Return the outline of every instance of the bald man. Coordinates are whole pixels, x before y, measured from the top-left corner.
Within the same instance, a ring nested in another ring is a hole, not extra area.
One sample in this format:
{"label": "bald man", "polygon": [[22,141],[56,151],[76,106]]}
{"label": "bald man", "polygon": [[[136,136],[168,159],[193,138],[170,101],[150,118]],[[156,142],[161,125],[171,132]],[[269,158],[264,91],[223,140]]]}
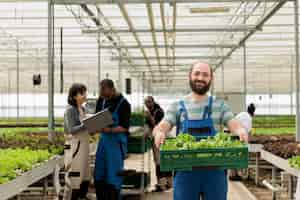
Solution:
{"label": "bald man", "polygon": [[[164,119],[153,129],[153,134],[155,138],[155,143],[158,148],[165,141],[166,135],[175,125],[177,130],[176,135],[186,133],[195,136],[214,136],[221,131],[222,125],[227,126],[230,132],[237,134],[242,141],[248,141],[248,135],[238,120],[235,119],[233,114],[227,104],[222,100],[217,100],[207,94],[213,80],[213,70],[207,63],[197,62],[191,66],[188,78],[189,78],[189,84],[191,89],[191,93],[180,100],[171,104],[167,110]],[[179,171],[175,173],[174,180],[174,200],[199,200],[200,196],[206,200],[227,200],[227,173],[225,170],[215,169],[200,169],[202,170],[184,171]]]}

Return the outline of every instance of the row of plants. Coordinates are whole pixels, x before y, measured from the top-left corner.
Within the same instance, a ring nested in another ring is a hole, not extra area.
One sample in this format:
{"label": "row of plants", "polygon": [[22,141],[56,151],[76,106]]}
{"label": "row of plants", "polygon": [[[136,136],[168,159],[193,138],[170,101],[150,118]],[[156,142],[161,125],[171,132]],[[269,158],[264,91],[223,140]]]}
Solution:
{"label": "row of plants", "polygon": [[[48,135],[46,129],[36,128],[17,128],[12,129],[1,129],[0,134],[0,184],[7,182],[15,178],[25,172],[31,169],[37,165],[44,162],[48,160],[55,155],[62,155],[64,147],[64,139],[63,132],[60,132],[61,128],[57,129],[56,136],[54,142],[50,142],[48,139]],[[98,139],[98,134],[91,137],[91,142],[96,142]]]}
{"label": "row of plants", "polygon": [[[13,124],[11,125],[18,124],[47,124],[48,122],[48,118],[39,118],[27,117],[23,118],[24,117],[20,118],[1,118],[0,121],[0,125],[6,125]],[[55,122],[59,124],[63,123],[63,118],[57,118],[56,117]]]}
{"label": "row of plants", "polygon": [[0,184],[2,184],[14,179],[18,176],[31,169],[41,163],[47,161],[45,160],[51,159],[49,158],[57,153],[54,152],[50,152],[47,150],[33,150],[28,148],[20,149],[22,148],[11,149],[13,148],[10,148],[6,149],[0,149]]}
{"label": "row of plants", "polygon": [[[43,125],[48,123],[48,118],[18,118],[20,119],[14,118],[1,118],[0,121],[0,125],[15,125],[17,126],[21,124],[35,125],[39,125],[43,124]],[[132,126],[140,126],[144,125],[144,116],[143,112],[134,112],[132,113],[131,114],[131,118],[130,122]],[[56,124],[63,124],[63,118],[56,118],[55,121]]]}
{"label": "row of plants", "polygon": [[295,134],[296,130],[296,128],[294,127],[278,127],[276,128],[253,128],[252,131],[252,135],[256,136],[263,135],[290,135]]}
{"label": "row of plants", "polygon": [[54,142],[49,142],[48,137],[47,128],[4,128],[0,130],[0,185],[14,179],[18,176],[40,164],[50,159],[53,155],[63,154],[64,142],[64,138],[62,128],[56,128],[55,130],[56,136]]}
{"label": "row of plants", "polygon": [[295,127],[295,116],[293,115],[256,115],[253,120],[253,127]]}
{"label": "row of plants", "polygon": [[64,139],[63,132],[58,132],[60,131],[55,132],[56,137],[55,138],[53,142],[48,141],[48,135],[46,131],[42,132],[43,129],[37,128],[14,128],[10,129],[8,128],[6,129],[1,129],[0,134],[0,147],[1,149],[12,148],[27,148],[33,150],[47,150],[51,153],[55,154],[59,154],[63,152]]}

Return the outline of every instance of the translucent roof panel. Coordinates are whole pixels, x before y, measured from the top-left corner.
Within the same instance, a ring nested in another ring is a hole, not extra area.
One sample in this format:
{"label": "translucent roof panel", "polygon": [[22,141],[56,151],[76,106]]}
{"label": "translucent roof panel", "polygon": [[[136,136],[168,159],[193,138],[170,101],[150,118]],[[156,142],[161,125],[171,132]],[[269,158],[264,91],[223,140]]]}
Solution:
{"label": "translucent roof panel", "polygon": [[[262,26],[256,27],[279,2],[254,2],[218,3],[189,3],[123,4],[72,5],[55,5],[54,25],[55,71],[57,81],[60,73],[61,45],[61,29],[64,33],[62,38],[64,72],[66,84],[75,80],[88,82],[91,87],[97,88],[98,58],[98,44],[100,44],[101,69],[102,77],[108,76],[118,80],[121,68],[124,72],[124,78],[128,76],[137,78],[145,71],[145,79],[149,80],[157,92],[164,91],[171,86],[178,90],[187,90],[188,86],[187,78],[189,66],[198,59],[209,63],[216,69],[215,84],[215,91],[221,90],[242,92],[244,75],[243,48],[238,46],[248,33],[255,32],[246,41],[246,60],[247,86],[248,92],[255,93],[271,92],[278,93],[290,93],[291,84],[279,84],[277,80],[289,80],[293,71],[295,55],[294,44],[294,10],[292,2],[288,2],[280,9]],[[0,51],[2,56],[0,62],[0,70],[5,72],[3,85],[7,88],[14,83],[17,64],[17,51],[19,54],[19,66],[21,73],[22,89],[31,88],[31,76],[35,73],[40,72],[46,81],[47,77],[48,27],[47,2],[26,2],[0,3]],[[221,67],[223,63],[224,68],[225,82],[224,87],[222,81],[223,77]],[[47,85],[43,85],[39,90],[46,91]],[[82,74],[86,75],[80,78]]]}

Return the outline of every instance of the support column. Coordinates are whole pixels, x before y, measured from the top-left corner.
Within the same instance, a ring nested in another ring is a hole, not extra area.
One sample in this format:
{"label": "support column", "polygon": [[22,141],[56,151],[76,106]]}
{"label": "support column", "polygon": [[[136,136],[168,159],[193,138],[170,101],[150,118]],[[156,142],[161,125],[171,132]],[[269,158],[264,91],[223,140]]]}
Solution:
{"label": "support column", "polygon": [[143,72],[142,75],[142,101],[144,101],[145,95],[145,72]]}
{"label": "support column", "polygon": [[[246,103],[247,97],[247,56],[246,45],[246,41],[243,45],[243,84],[244,100],[244,109],[247,109],[247,101]],[[247,17],[247,12],[246,7],[247,9],[247,3],[244,8],[244,19],[243,24],[246,25]],[[247,34],[246,30],[244,33],[245,37]]]}
{"label": "support column", "polygon": [[296,82],[296,122],[296,141],[300,141],[300,111],[299,100],[300,102],[299,95],[299,34],[299,21],[298,16],[299,18],[298,7],[298,0],[295,0],[294,3],[294,13],[295,21],[294,19],[295,33],[295,64]]}
{"label": "support column", "polygon": [[[276,185],[276,170],[277,170],[275,166],[272,166],[272,185],[275,189]],[[272,200],[276,200],[276,192],[274,191],[272,191]]]}
{"label": "support column", "polygon": [[97,60],[98,63],[97,64],[97,84],[99,84],[101,80],[101,47],[100,34],[98,34],[98,41],[97,39],[98,46],[97,57],[98,55]]}
{"label": "support column", "polygon": [[225,87],[224,72],[224,64],[222,64],[221,67],[222,73],[221,71],[222,75],[221,73],[222,87],[222,94],[224,99],[225,95]]}
{"label": "support column", "polygon": [[259,173],[260,169],[259,165],[260,153],[257,152],[255,153],[256,157],[255,155],[256,160],[256,164],[255,171],[256,175],[255,173],[255,183],[257,187],[259,184]]}
{"label": "support column", "polygon": [[293,55],[291,56],[290,69],[291,67],[290,72],[290,115],[293,115],[293,98],[294,86],[293,82],[294,84],[293,71],[293,66],[294,68],[293,62],[294,58],[293,60]]}
{"label": "support column", "polygon": [[121,65],[122,63],[121,58],[118,63],[118,87],[120,92],[122,92],[122,88],[123,90],[122,85],[122,69]]}
{"label": "support column", "polygon": [[[97,42],[98,46],[97,57],[98,55],[97,60],[98,61],[97,68],[97,86],[98,86],[101,80],[101,35],[100,30],[97,35]],[[98,13],[98,19],[100,23],[100,14],[98,10],[97,15]],[[99,87],[98,90],[99,92]]]}
{"label": "support column", "polygon": [[244,78],[243,83],[244,99],[244,109],[248,108],[247,107],[247,101],[246,103],[247,97],[247,66],[246,51],[246,46],[244,43],[243,48],[243,80]]}
{"label": "support column", "polygon": [[17,38],[16,43],[16,59],[17,71],[16,69],[17,87],[16,85],[17,89],[17,119],[19,122],[20,112],[19,114],[20,110],[20,104],[19,97],[20,93],[19,95],[20,91],[19,89],[20,83],[19,85],[20,81],[19,72],[20,72],[19,67],[19,54],[20,50],[19,47],[20,49],[19,45],[19,41]]}
{"label": "support column", "polygon": [[60,43],[61,41],[60,46],[60,93],[63,94],[64,86],[64,77],[63,62],[63,29],[61,26],[60,31]]}
{"label": "support column", "polygon": [[48,5],[48,138],[53,141],[54,121],[54,49],[53,38],[54,32],[53,34],[54,22],[54,7],[52,3],[52,0],[49,0]]}

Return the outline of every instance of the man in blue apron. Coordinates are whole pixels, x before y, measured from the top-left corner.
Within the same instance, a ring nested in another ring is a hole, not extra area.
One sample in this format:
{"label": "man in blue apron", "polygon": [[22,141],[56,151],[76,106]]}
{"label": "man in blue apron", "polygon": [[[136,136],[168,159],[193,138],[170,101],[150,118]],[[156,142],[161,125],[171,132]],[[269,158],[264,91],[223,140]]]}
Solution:
{"label": "man in blue apron", "polygon": [[[155,139],[155,144],[159,147],[164,141],[167,133],[176,125],[177,130],[177,134],[187,133],[196,136],[213,136],[217,134],[225,124],[231,132],[239,135],[241,140],[248,141],[247,133],[240,123],[240,122],[235,119],[233,114],[223,100],[217,100],[212,97],[207,95],[213,78],[213,70],[207,63],[197,62],[192,65],[189,75],[189,83],[192,91],[189,95],[170,105],[166,112],[165,117],[159,125],[155,127],[153,132]],[[226,171],[212,168],[210,169],[199,169],[191,171],[185,171],[175,172],[174,181],[174,200],[199,200],[201,198],[205,200],[227,200],[227,180]]]}
{"label": "man in blue apron", "polygon": [[129,128],[131,110],[130,105],[126,99],[121,94],[117,93],[112,80],[108,79],[105,79],[100,82],[100,96],[97,102],[96,109],[96,113],[107,108],[111,111],[114,123],[111,127],[105,128],[102,130],[96,154],[96,158],[94,178],[97,198],[99,200],[119,200],[121,197],[120,192],[122,184],[122,177],[118,175],[123,171],[124,165],[124,161],[127,151],[128,134]]}

